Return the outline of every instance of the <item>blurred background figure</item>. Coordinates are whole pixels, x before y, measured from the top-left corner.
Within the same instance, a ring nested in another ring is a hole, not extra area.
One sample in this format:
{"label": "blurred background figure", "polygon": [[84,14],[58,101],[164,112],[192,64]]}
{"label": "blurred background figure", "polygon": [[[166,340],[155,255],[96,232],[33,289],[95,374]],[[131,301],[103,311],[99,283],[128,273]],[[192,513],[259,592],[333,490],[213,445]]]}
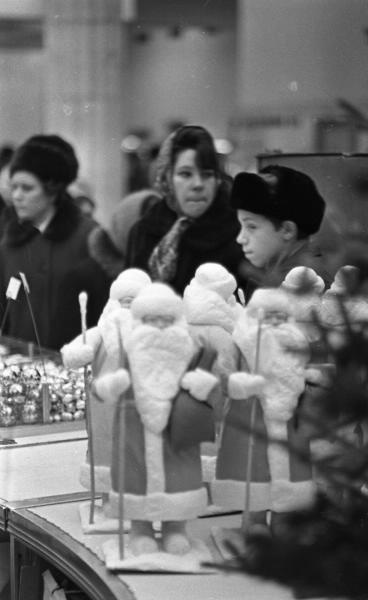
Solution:
{"label": "blurred background figure", "polygon": [[107,277],[116,278],[126,265],[126,260],[128,240],[131,228],[160,197],[156,191],[150,188],[146,188],[131,193],[125,196],[118,204],[113,213],[108,227],[104,228],[98,225],[89,235],[89,250],[91,255],[104,271]]}
{"label": "blurred background figure", "polygon": [[14,153],[14,146],[10,144],[5,144],[0,147],[0,239],[3,233],[4,226],[7,215],[7,207],[10,203],[10,181],[9,168],[10,162]]}
{"label": "blurred background figure", "polygon": [[81,210],[82,214],[93,219],[94,219],[96,208],[96,204],[91,187],[86,180],[78,179],[71,184],[68,188],[68,192],[70,193],[79,209]]}
{"label": "blurred background figure", "polygon": [[[8,301],[6,294],[10,278],[20,279],[20,272],[25,275],[29,288],[29,297],[22,285],[16,299],[10,301],[6,320],[2,324],[2,333],[27,341],[37,343],[46,348],[57,349],[68,340],[69,335],[79,333],[79,318],[78,289],[74,289],[74,301],[70,306],[67,314],[60,311],[63,305],[62,290],[66,288],[66,282],[71,271],[83,263],[88,271],[88,282],[95,287],[88,290],[96,302],[100,304],[100,313],[108,295],[108,285],[105,289],[103,276],[100,286],[96,285],[101,274],[98,266],[88,254],[87,237],[94,224],[90,218],[83,215],[66,189],[77,177],[79,165],[74,149],[66,140],[57,135],[34,135],[18,147],[10,163],[11,206],[0,245],[0,317],[2,322]],[[74,323],[77,330],[71,332],[69,322]],[[34,320],[31,314],[28,299],[33,309]]]}
{"label": "blurred background figure", "polygon": [[15,151],[15,147],[11,144],[5,144],[0,147],[0,195],[7,205],[10,203],[10,180],[9,169],[11,160]]}

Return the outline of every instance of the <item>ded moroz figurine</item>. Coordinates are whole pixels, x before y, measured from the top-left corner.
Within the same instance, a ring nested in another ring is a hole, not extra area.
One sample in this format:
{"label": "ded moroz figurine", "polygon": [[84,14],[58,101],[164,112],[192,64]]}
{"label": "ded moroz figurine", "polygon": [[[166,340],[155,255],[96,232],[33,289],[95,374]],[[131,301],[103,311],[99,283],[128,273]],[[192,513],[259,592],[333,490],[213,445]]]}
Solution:
{"label": "ded moroz figurine", "polygon": [[[198,347],[190,335],[184,317],[183,300],[166,284],[155,282],[144,288],[132,302],[131,307],[134,323],[131,331],[123,340],[124,354],[121,366],[115,373],[104,375],[95,382],[96,391],[103,400],[112,402],[116,405],[122,393],[126,404],[124,425],[115,418],[113,431],[112,488],[110,495],[111,511],[116,517],[119,513],[119,500],[123,487],[124,518],[132,521],[128,547],[131,554],[136,555],[152,554],[160,550],[170,554],[183,555],[191,551],[191,541],[187,535],[186,524],[188,519],[194,519],[206,508],[207,494],[202,482],[199,443],[177,451],[171,442],[169,430],[169,422],[175,400],[183,387],[199,402],[206,401],[217,381],[216,377],[207,371],[198,368],[189,370]],[[155,535],[153,522],[161,522],[162,532],[162,545]],[[119,453],[119,433],[125,430],[124,453]]]}
{"label": "ded moroz figurine", "polygon": [[[68,368],[76,369],[92,363],[92,375],[94,379],[105,373],[115,371],[121,363],[122,341],[130,330],[132,325],[130,306],[131,302],[138,292],[151,282],[150,278],[145,272],[138,269],[132,268],[122,272],[112,283],[110,289],[109,299],[96,326],[87,330],[84,343],[82,334],[62,347],[61,352],[64,365]],[[102,493],[104,512],[108,515],[107,495],[111,488],[110,466],[111,462],[111,443],[112,425],[114,410],[103,404],[96,396],[92,387],[89,397],[91,405],[94,459],[95,487],[96,491]],[[80,479],[83,486],[90,490],[90,473],[89,456],[81,466]]]}
{"label": "ded moroz figurine", "polygon": [[[271,511],[271,529],[277,527],[280,515],[312,501],[315,490],[310,469],[282,444],[289,441],[308,452],[309,442],[295,417],[300,398],[305,388],[306,369],[309,358],[309,342],[295,321],[295,315],[289,295],[277,288],[262,288],[255,291],[234,330],[233,337],[239,353],[238,371],[229,376],[229,393],[231,405],[225,421],[223,436],[217,463],[216,479],[212,485],[212,494],[215,503],[230,509],[244,509],[246,497],[249,498],[247,531],[255,526],[268,527],[269,521],[267,511]],[[254,431],[250,431],[252,402],[255,403]],[[252,447],[252,463],[247,474],[247,460],[250,447]],[[262,437],[255,435],[253,448],[248,439],[258,431]]]}
{"label": "ded moroz figurine", "polygon": [[185,316],[189,326],[189,330],[195,340],[212,348],[216,351],[216,357],[211,371],[218,377],[221,384],[218,388],[218,392],[213,400],[216,444],[204,444],[202,448],[202,458],[203,478],[206,483],[213,479],[215,470],[217,446],[220,440],[222,423],[227,404],[227,381],[230,374],[236,369],[237,359],[237,350],[232,338],[232,334],[236,320],[243,309],[241,305],[237,303],[234,295],[237,285],[235,278],[225,267],[217,263],[204,263],[197,268],[193,278],[184,291],[183,295],[185,311]]}

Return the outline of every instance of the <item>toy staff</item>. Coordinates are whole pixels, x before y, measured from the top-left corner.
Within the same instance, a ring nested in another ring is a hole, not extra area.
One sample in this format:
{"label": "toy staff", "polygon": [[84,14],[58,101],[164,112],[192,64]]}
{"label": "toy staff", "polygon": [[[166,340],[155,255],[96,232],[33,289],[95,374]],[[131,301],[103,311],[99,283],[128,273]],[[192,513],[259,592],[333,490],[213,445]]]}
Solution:
{"label": "toy staff", "polygon": [[[254,430],[256,419],[256,414],[257,408],[256,397],[252,396],[249,400],[251,404],[250,424],[247,451],[246,482],[245,505],[242,522],[242,530],[247,534],[249,527],[250,501],[250,489],[252,478],[252,472],[253,454],[255,438],[254,434]],[[262,326],[264,315],[264,311],[260,308],[258,311],[258,324],[256,342],[255,359],[253,369],[253,374],[257,374],[259,367],[260,346],[261,340]]]}
{"label": "toy staff", "polygon": [[[124,545],[125,541],[124,530],[124,505],[125,483],[125,461],[126,439],[126,402],[125,393],[121,393],[118,399],[116,407],[116,422],[118,425],[118,437],[117,441],[118,451],[118,456],[121,457],[121,465],[118,471],[118,521],[119,525],[118,536],[119,558],[120,560],[124,560]],[[121,337],[119,334],[120,355],[124,356]]]}
{"label": "toy staff", "polygon": [[[86,364],[84,367],[84,384],[86,399],[86,421],[88,440],[88,451],[90,468],[91,497],[89,522],[91,525],[94,521],[95,503],[95,469],[93,447],[93,439],[92,420],[89,387],[88,368]],[[87,302],[87,293],[82,291],[79,295],[79,300],[81,319],[81,324],[83,343],[87,344],[86,333],[87,328],[86,324]]]}
{"label": "toy staff", "polygon": [[116,411],[117,424],[119,424],[118,443],[118,455],[121,456],[122,463],[118,475],[118,492],[119,496],[118,511],[118,515],[119,529],[118,533],[119,555],[120,560],[124,560],[124,503],[125,481],[125,450],[126,410],[126,404],[124,394],[121,394],[118,400]]}
{"label": "toy staff", "polygon": [[6,295],[7,301],[5,309],[0,327],[0,334],[1,336],[5,325],[9,311],[11,302],[16,300],[18,295],[19,290],[21,286],[21,281],[15,277],[11,277],[6,291]]}

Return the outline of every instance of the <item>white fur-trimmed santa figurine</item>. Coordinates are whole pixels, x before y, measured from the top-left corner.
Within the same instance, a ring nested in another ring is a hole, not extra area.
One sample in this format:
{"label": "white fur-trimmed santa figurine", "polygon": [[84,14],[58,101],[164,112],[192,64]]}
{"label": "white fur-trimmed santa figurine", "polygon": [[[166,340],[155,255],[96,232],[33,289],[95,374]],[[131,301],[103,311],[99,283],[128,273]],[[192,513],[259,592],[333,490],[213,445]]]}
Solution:
{"label": "white fur-trimmed santa figurine", "polygon": [[[133,268],[124,270],[113,282],[110,288],[109,299],[96,326],[87,330],[85,342],[81,334],[62,348],[61,353],[64,365],[68,368],[75,369],[91,364],[92,368],[92,377],[96,378],[108,372],[113,372],[121,365],[122,343],[127,333],[131,330],[132,320],[130,305],[135,296],[146,286],[151,283],[150,277],[142,270]],[[111,477],[110,472],[111,460],[113,408],[103,403],[96,398],[92,389],[89,395],[91,405],[93,445],[95,481],[95,490],[103,495],[104,510],[107,510],[107,495],[111,488]],[[80,480],[83,486],[90,490],[90,465],[87,455],[86,462],[81,465]]]}
{"label": "white fur-trimmed santa figurine", "polygon": [[[217,443],[221,434],[221,427],[227,400],[227,383],[229,375],[236,369],[237,359],[237,350],[232,338],[232,334],[236,320],[242,310],[242,306],[236,303],[234,293],[237,287],[235,278],[226,268],[217,263],[204,263],[198,267],[192,280],[185,289],[183,294],[185,313],[191,335],[198,343],[207,345],[215,350],[217,355],[213,365],[212,371],[219,379],[221,385],[217,388],[219,392],[213,402]],[[206,483],[213,479],[215,472],[217,444],[211,446],[207,444],[203,447],[202,458],[203,478]]]}
{"label": "white fur-trimmed santa figurine", "polygon": [[[212,485],[212,494],[215,503],[230,509],[244,509],[246,493],[245,481],[250,481],[249,508],[250,525],[266,525],[267,511],[271,511],[273,528],[277,527],[278,515],[303,506],[312,501],[315,491],[310,466],[300,460],[283,445],[269,441],[291,442],[308,452],[309,446],[308,437],[304,435],[303,426],[296,417],[296,411],[305,388],[306,368],[309,358],[309,342],[295,321],[295,314],[290,297],[284,290],[273,288],[256,290],[235,327],[233,337],[239,353],[238,371],[229,376],[229,395],[232,402],[225,422],[222,442],[218,456],[216,478]],[[252,401],[256,403],[256,414],[254,429],[270,439],[255,437],[251,474],[247,474],[247,458],[250,447],[249,443]]]}
{"label": "white fur-trimmed santa figurine", "polygon": [[303,266],[298,266],[290,270],[282,282],[281,286],[290,296],[291,303],[295,306],[296,316],[296,322],[302,329],[311,343],[318,342],[320,335],[320,331],[316,323],[320,310],[325,284],[322,278],[311,268]]}
{"label": "white fur-trimmed santa figurine", "polygon": [[[170,440],[169,424],[174,401],[181,389],[186,389],[199,402],[206,401],[217,382],[215,375],[197,368],[187,371],[199,348],[190,335],[185,321],[183,300],[167,284],[153,283],[143,289],[132,302],[131,307],[134,322],[132,330],[123,340],[124,354],[121,366],[115,373],[106,375],[98,379],[95,384],[97,394],[104,400],[116,404],[122,401],[126,403],[124,424],[115,419],[113,432],[112,489],[110,493],[110,507],[114,516],[118,516],[121,484],[123,478],[123,494],[124,518],[132,521],[129,539],[129,550],[134,555],[150,554],[162,550],[169,553],[182,555],[190,551],[191,543],[186,531],[186,520],[196,518],[207,506],[207,494],[202,482],[199,443],[176,452]],[[160,521],[162,525],[162,541],[158,542],[153,527],[155,521]],[[124,452],[119,453],[121,431],[125,431]]]}
{"label": "white fur-trimmed santa figurine", "polygon": [[[329,345],[336,350],[345,345],[350,331],[358,331],[368,323],[368,300],[366,295],[356,291],[360,275],[358,267],[351,265],[342,265],[336,273],[332,285],[323,295],[319,314],[321,322],[325,329]],[[366,422],[352,424],[342,427],[338,422],[332,424],[339,435],[346,441],[359,447],[368,437],[368,426]],[[316,440],[313,445],[313,452],[316,457],[323,457],[341,453],[342,447],[337,443],[333,444],[327,440]],[[335,365],[330,364],[328,376],[325,380],[326,387],[334,373],[333,369]]]}

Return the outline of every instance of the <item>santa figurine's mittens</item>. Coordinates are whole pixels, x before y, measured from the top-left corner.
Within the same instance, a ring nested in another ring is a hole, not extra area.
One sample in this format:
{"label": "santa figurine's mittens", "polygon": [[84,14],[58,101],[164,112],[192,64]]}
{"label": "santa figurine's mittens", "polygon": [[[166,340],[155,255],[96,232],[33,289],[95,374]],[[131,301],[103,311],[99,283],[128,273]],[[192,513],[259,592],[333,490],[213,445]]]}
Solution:
{"label": "santa figurine's mittens", "polygon": [[200,401],[206,401],[212,390],[218,382],[217,377],[207,371],[198,368],[193,371],[186,372],[181,381],[181,387],[186,390],[196,399]]}
{"label": "santa figurine's mittens", "polygon": [[69,369],[77,369],[82,367],[92,362],[94,355],[94,351],[93,347],[89,344],[75,344],[71,343],[66,345],[61,349],[61,353],[64,366]]}
{"label": "santa figurine's mittens", "polygon": [[127,390],[130,384],[130,378],[127,370],[123,369],[119,369],[115,372],[106,374],[96,379],[94,386],[97,394],[101,399],[107,402],[111,401],[113,402],[117,400],[119,396]]}
{"label": "santa figurine's mittens", "polygon": [[230,374],[228,382],[228,393],[229,397],[235,400],[246,400],[253,396],[258,396],[262,394],[265,383],[264,377],[260,375],[243,372],[237,372]]}

